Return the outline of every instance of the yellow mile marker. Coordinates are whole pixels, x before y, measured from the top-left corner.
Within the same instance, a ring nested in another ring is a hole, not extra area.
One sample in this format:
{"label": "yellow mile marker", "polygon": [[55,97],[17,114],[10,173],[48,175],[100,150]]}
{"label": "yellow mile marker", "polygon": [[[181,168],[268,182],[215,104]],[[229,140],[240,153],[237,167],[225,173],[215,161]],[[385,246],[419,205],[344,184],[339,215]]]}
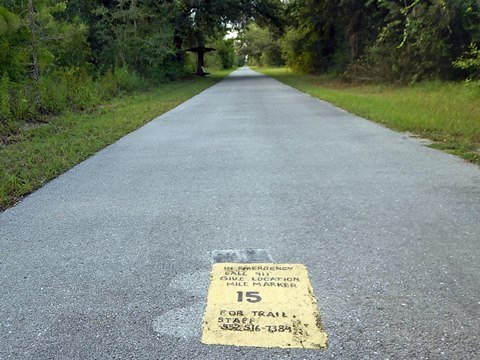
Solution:
{"label": "yellow mile marker", "polygon": [[306,267],[300,264],[267,264],[218,263],[212,265],[211,280],[203,322],[202,343],[239,346],[273,347],[288,348],[306,348],[315,349],[326,348],[328,344],[328,337],[321,323],[316,300],[309,279]]}

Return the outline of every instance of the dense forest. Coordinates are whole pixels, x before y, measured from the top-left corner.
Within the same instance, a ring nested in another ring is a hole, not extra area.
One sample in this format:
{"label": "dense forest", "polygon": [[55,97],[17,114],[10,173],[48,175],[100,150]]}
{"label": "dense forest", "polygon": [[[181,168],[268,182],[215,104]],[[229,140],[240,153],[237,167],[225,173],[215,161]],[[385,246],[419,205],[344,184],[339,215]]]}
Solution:
{"label": "dense forest", "polygon": [[46,115],[61,113],[67,109],[86,109],[121,93],[125,93],[146,85],[170,80],[192,72],[195,62],[194,55],[185,51],[189,48],[211,43],[217,50],[212,61],[225,68],[234,66],[234,55],[233,40],[225,40],[224,36],[230,27],[241,28],[253,19],[264,26],[277,23],[281,12],[279,1],[218,0],[214,1],[182,0],[157,1],[153,0],[81,0],[69,1],[47,0],[0,0],[0,138],[16,131],[22,123],[41,120]]}
{"label": "dense forest", "polygon": [[241,31],[242,45],[239,52],[243,55],[249,55],[251,64],[278,66],[285,64],[294,70],[313,73],[332,72],[344,75],[348,78],[366,81],[382,81],[408,83],[429,79],[439,79],[454,80],[480,77],[480,0],[293,0],[284,2],[283,28],[275,29],[253,25]]}
{"label": "dense forest", "polygon": [[[0,136],[15,132],[22,122],[36,121],[46,115],[59,113],[67,109],[87,109],[116,95],[150,84],[175,78],[193,72],[194,57],[185,50],[191,47],[209,44],[217,49],[214,61],[226,69],[248,58],[248,63],[255,65],[285,65],[298,71],[314,73],[331,72],[362,81],[414,82],[432,78],[449,80],[476,79],[480,78],[480,0],[256,0],[83,0],[69,1],[47,0],[0,0]],[[239,34],[236,40],[225,40],[227,32]]]}

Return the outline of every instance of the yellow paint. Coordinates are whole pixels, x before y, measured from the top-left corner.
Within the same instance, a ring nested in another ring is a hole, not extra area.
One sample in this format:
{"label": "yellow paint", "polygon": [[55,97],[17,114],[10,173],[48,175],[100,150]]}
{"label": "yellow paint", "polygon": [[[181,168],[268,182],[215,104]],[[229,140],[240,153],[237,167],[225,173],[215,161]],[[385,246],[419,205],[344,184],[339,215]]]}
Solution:
{"label": "yellow paint", "polygon": [[299,264],[255,264],[220,263],[212,265],[211,280],[203,322],[202,342],[206,344],[218,344],[222,345],[318,349],[327,347],[328,337],[321,324],[317,304],[308,276],[306,266]]}

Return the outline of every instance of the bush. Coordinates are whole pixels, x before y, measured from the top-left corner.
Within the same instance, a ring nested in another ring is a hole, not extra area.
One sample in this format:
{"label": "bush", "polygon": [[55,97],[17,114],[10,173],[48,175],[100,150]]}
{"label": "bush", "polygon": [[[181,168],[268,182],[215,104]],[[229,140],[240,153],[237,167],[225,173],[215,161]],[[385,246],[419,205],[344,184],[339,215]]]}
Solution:
{"label": "bush", "polygon": [[279,67],[285,65],[284,61],[282,57],[282,51],[281,49],[278,41],[273,41],[269,46],[265,47],[265,49],[260,58],[260,63],[261,61],[262,66],[270,66]]}
{"label": "bush", "polygon": [[42,108],[45,112],[53,114],[57,114],[62,112],[66,110],[68,106],[67,91],[68,93],[67,87],[68,88],[66,79],[64,71],[60,71],[44,76],[40,80],[40,90],[41,96]]}
{"label": "bush", "polygon": [[66,69],[64,73],[67,97],[70,107],[76,110],[85,110],[98,104],[102,100],[98,86],[87,72],[86,69],[75,67],[74,68]]}
{"label": "bush", "polygon": [[470,16],[476,17],[474,7],[467,11],[466,2],[416,1],[409,6],[405,6],[396,2],[382,2],[381,6],[386,12],[384,24],[381,28],[376,40],[372,45],[368,47],[364,59],[353,66],[355,70],[367,69],[370,77],[392,82],[409,83],[432,79],[445,79],[449,80],[461,78],[462,72],[452,68],[452,62],[460,56],[465,46],[469,44],[471,35],[467,30]]}
{"label": "bush", "polygon": [[10,125],[12,119],[12,115],[10,103],[11,102],[10,95],[10,81],[8,76],[4,75],[0,80],[0,135],[8,134]]}
{"label": "bush", "polygon": [[460,58],[453,62],[454,67],[468,72],[469,79],[480,79],[480,50],[475,43],[471,43],[468,51]]}
{"label": "bush", "polygon": [[131,92],[142,87],[144,85],[144,81],[139,75],[134,72],[130,72],[127,68],[117,68],[107,71],[101,79],[100,82],[100,87],[102,94],[102,99],[109,99],[115,96]]}
{"label": "bush", "polygon": [[114,68],[114,76],[117,86],[121,93],[128,93],[138,89],[143,85],[143,80],[137,73],[130,71],[126,68]]}
{"label": "bush", "polygon": [[303,72],[310,72],[312,73],[317,71],[316,66],[316,51],[318,46],[315,45],[319,42],[318,35],[307,34],[296,28],[289,28],[282,39],[282,48],[283,56],[288,67],[296,71]]}
{"label": "bush", "polygon": [[160,82],[177,80],[181,78],[183,74],[183,64],[174,62],[167,59],[162,65],[163,66],[156,67],[155,72],[151,75],[151,79],[156,81],[160,81]]}
{"label": "bush", "polygon": [[38,115],[37,109],[31,105],[35,103],[34,98],[33,89],[30,83],[20,83],[18,84],[12,84],[12,93],[13,93],[11,106],[14,123],[18,126],[23,122],[35,119]]}
{"label": "bush", "polygon": [[235,51],[233,45],[233,40],[229,39],[230,40],[226,40],[222,39],[222,40],[217,42],[216,46],[217,50],[217,54],[219,58],[221,66],[224,69],[228,69],[232,68],[235,63]]}
{"label": "bush", "polygon": [[197,63],[197,59],[196,54],[195,54],[191,52],[187,52],[185,55],[183,66],[183,72],[187,74],[194,74],[196,71]]}
{"label": "bush", "polygon": [[145,82],[140,76],[133,72],[129,72],[126,68],[117,68],[108,72],[98,80],[94,80],[85,68],[75,67],[71,68],[61,68],[41,76],[39,86],[41,103],[38,110],[35,105],[35,87],[31,80],[17,83],[11,81],[7,75],[0,78],[0,136],[6,136],[16,133],[24,122],[35,121],[50,114],[59,114],[68,110],[87,110],[93,108],[104,100],[108,100],[121,94],[129,93],[143,86]]}
{"label": "bush", "polygon": [[11,82],[5,74],[0,80],[0,135],[9,135],[15,133],[23,122],[33,119],[38,115],[37,109],[32,105],[34,102],[33,89],[29,84],[25,83],[20,84]]}

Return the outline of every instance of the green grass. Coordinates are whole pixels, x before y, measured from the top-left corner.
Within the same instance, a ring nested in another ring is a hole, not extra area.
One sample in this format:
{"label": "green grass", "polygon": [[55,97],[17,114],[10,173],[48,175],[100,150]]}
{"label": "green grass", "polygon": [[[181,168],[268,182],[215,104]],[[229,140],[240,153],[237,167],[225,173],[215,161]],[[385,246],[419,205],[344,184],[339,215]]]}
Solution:
{"label": "green grass", "polygon": [[23,128],[19,133],[9,139],[9,144],[0,144],[0,210],[4,209],[15,204],[20,198],[38,188],[44,183],[54,178],[113,142],[151,120],[157,116],[166,112],[212,85],[228,74],[228,70],[214,73],[208,77],[183,80],[159,85],[156,89],[115,99],[89,112],[79,113],[69,113],[53,118],[48,123]]}
{"label": "green grass", "polygon": [[480,165],[480,83],[429,82],[408,86],[347,84],[331,76],[319,76],[293,73],[283,68],[258,68],[257,70],[311,95],[334,104],[350,112],[379,123],[398,131],[409,132],[434,141],[433,147],[447,151]]}

